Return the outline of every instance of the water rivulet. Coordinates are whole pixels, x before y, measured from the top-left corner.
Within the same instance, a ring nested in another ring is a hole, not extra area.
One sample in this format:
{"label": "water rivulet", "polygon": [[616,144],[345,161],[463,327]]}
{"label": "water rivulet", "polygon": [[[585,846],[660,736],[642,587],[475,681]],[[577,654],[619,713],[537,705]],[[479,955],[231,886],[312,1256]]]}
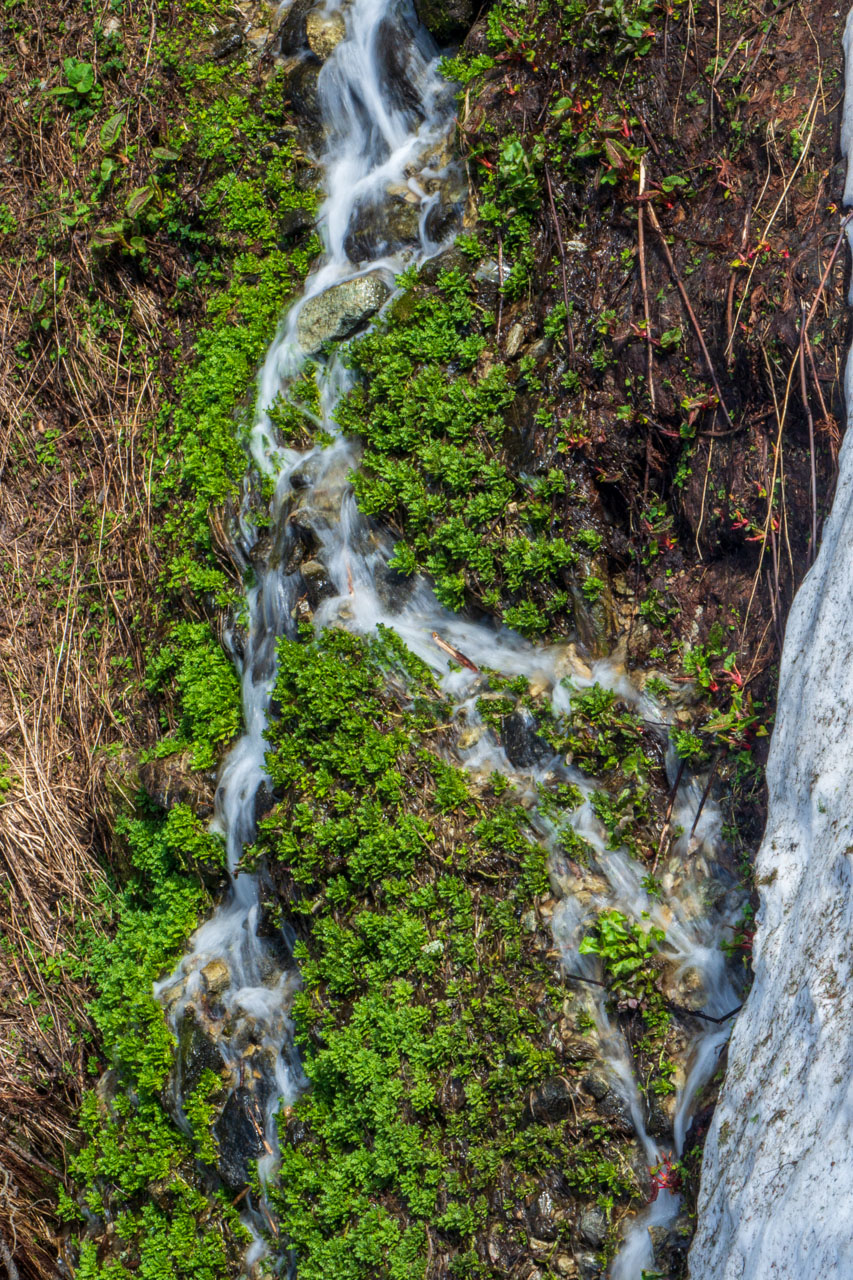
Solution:
{"label": "water rivulet", "polygon": [[[594,781],[551,750],[507,753],[477,708],[483,668],[535,681],[557,719],[569,712],[572,695],[596,685],[613,690],[664,738],[667,732],[656,703],[637,689],[617,661],[585,662],[573,645],[533,646],[512,633],[450,613],[438,604],[426,582],[410,578],[401,589],[389,590],[391,543],[358,513],[347,477],[358,464],[358,443],[339,436],[334,409],[352,381],[339,349],[393,299],[397,273],[438,253],[460,227],[465,205],[464,185],[452,152],[454,94],[438,73],[437,51],[408,8],[381,0],[356,0],[321,10],[322,39],[315,39],[309,70],[322,58],[316,96],[326,136],[321,163],[327,195],[319,218],[327,253],[290,310],[261,370],[257,413],[251,441],[254,469],[274,483],[267,530],[255,527],[257,484],[248,482],[243,512],[234,533],[234,556],[254,572],[247,598],[248,623],[231,644],[242,676],[245,733],[224,764],[218,788],[216,820],[226,837],[232,884],[226,901],[193,938],[191,952],[159,990],[181,1047],[172,1089],[177,1108],[208,1066],[228,1079],[228,1100],[216,1125],[221,1178],[236,1191],[246,1185],[249,1161],[257,1158],[261,1189],[276,1174],[276,1112],[306,1086],[293,1045],[288,1009],[298,980],[286,939],[261,905],[258,877],[236,869],[269,793],[265,755],[277,640],[309,615],[316,630],[335,625],[366,635],[385,623],[433,670],[469,733],[460,737],[455,761],[474,772],[502,772],[525,799],[531,833],[547,850],[557,906],[553,916],[554,941],[613,1090],[628,1110],[649,1166],[663,1169],[657,1195],[635,1220],[609,1273],[616,1279],[636,1280],[655,1263],[651,1228],[671,1227],[679,1212],[678,1193],[665,1184],[667,1161],[682,1149],[695,1097],[714,1070],[728,1024],[715,1022],[738,1004],[718,943],[740,909],[737,891],[718,881],[719,814],[669,752],[673,831],[681,831],[657,869],[663,894],[650,893],[645,869],[615,844],[593,807]],[[609,1005],[599,959],[579,946],[608,909],[657,938],[672,990],[690,992],[667,1123],[672,1140],[657,1146],[635,1076],[630,1048]],[[540,808],[536,797],[568,782],[579,789],[570,822],[592,852],[586,869],[565,860],[552,819]],[[316,423],[318,444],[301,454],[280,444],[275,424],[290,406]],[[257,1237],[246,1266],[263,1256],[263,1230],[273,1224],[262,1196],[246,1196],[247,1220]]]}

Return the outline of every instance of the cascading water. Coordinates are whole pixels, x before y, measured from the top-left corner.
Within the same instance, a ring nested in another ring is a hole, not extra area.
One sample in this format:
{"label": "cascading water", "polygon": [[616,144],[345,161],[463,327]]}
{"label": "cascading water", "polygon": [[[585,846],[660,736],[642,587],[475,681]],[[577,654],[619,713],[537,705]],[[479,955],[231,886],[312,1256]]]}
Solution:
{"label": "cascading water", "polygon": [[[160,984],[160,994],[179,1039],[191,1038],[197,1009],[203,1008],[229,1079],[229,1098],[218,1124],[221,1175],[236,1188],[246,1183],[246,1152],[257,1157],[261,1186],[275,1171],[276,1111],[295,1098],[305,1083],[293,1048],[288,1009],[298,979],[281,936],[264,915],[258,877],[237,869],[244,847],[253,840],[258,799],[265,792],[264,737],[274,676],[276,639],[294,628],[310,567],[295,553],[300,536],[311,530],[313,572],[323,583],[313,620],[317,628],[332,624],[367,634],[384,622],[432,667],[470,733],[461,736],[458,760],[466,769],[505,773],[528,800],[531,826],[548,850],[562,899],[552,918],[555,942],[588,1013],[611,1086],[628,1108],[650,1167],[667,1159],[650,1135],[626,1040],[608,1011],[597,962],[577,949],[602,909],[616,907],[633,921],[666,931],[665,959],[675,978],[692,973],[708,1018],[721,1018],[737,1004],[718,944],[739,910],[738,893],[718,878],[719,813],[694,780],[679,779],[674,758],[669,761],[673,830],[682,829],[659,869],[665,903],[647,895],[643,871],[624,850],[613,850],[589,800],[592,782],[555,755],[528,766],[514,765],[476,710],[481,666],[537,681],[558,717],[569,710],[571,692],[597,684],[611,688],[666,734],[656,703],[640,693],[617,663],[604,660],[588,666],[571,646],[536,647],[504,629],[473,623],[440,607],[425,581],[411,580],[401,598],[386,591],[391,545],[359,515],[346,477],[358,461],[358,446],[338,435],[333,412],[352,379],[338,353],[317,355],[367,321],[393,293],[396,273],[436,253],[457,230],[465,193],[449,146],[454,122],[452,89],[439,76],[436,50],[407,7],[384,0],[354,0],[323,12],[342,16],[346,32],[322,67],[317,86],[328,142],[321,160],[328,196],[319,216],[327,254],[287,316],[261,370],[257,417],[251,443],[256,468],[276,481],[269,533],[260,538],[246,502],[235,540],[235,556],[255,569],[255,584],[249,592],[247,641],[233,644],[242,675],[245,733],[222,767],[215,820],[226,839],[232,884],[226,901],[196,935],[178,971]],[[671,1115],[676,1155],[683,1145],[694,1097],[714,1070],[727,1027],[695,1016],[685,1019],[686,1066]],[[289,395],[307,370],[319,391],[318,431],[333,441],[300,454],[278,444],[272,420],[274,405]],[[562,863],[553,827],[536,806],[536,788],[572,782],[585,798],[570,820],[594,851],[595,865],[589,873]],[[679,1212],[679,1197],[665,1187],[631,1227],[610,1273],[614,1280],[635,1280],[655,1264],[649,1228],[669,1225]],[[263,1230],[275,1231],[267,1209],[247,1196],[247,1220],[257,1239],[245,1259],[249,1269],[264,1252]],[[414,215],[413,232],[403,237],[387,211],[402,204]],[[195,1082],[178,1076],[173,1083],[176,1105]],[[469,668],[448,662],[447,646],[467,655]]]}

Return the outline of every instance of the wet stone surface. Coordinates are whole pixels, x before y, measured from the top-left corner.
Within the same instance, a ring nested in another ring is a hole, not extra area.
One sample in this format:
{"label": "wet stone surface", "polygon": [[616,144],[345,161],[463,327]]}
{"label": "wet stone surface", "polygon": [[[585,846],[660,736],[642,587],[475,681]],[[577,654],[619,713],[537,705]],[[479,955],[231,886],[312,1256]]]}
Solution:
{"label": "wet stone surface", "polygon": [[300,312],[297,324],[299,341],[307,353],[317,353],[324,342],[341,340],[352,335],[373,317],[392,292],[381,273],[372,272],[355,279],[336,285],[307,301]]}
{"label": "wet stone surface", "polygon": [[265,1150],[264,1127],[264,1108],[270,1092],[269,1086],[260,1080],[253,1089],[240,1086],[230,1095],[214,1128],[219,1148],[218,1170],[225,1184],[233,1191],[238,1191],[247,1185],[251,1163]]}

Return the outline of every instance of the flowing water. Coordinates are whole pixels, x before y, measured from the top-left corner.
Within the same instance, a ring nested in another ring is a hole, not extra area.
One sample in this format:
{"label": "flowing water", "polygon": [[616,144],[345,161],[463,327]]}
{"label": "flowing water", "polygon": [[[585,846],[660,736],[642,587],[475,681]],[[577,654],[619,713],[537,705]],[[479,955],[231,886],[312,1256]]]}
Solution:
{"label": "flowing water", "polygon": [[[471,665],[527,677],[549,695],[556,715],[569,711],[571,693],[597,683],[614,690],[665,735],[659,707],[639,692],[617,661],[586,663],[572,645],[538,647],[505,630],[473,622],[440,607],[425,581],[411,580],[404,591],[388,591],[390,543],[357,512],[347,475],[358,463],[358,445],[338,435],[333,410],[352,380],[338,353],[314,360],[320,403],[317,425],[333,442],[301,454],[278,443],[268,411],[301,374],[318,344],[313,326],[324,305],[353,287],[370,312],[392,293],[396,273],[435,254],[457,230],[462,204],[458,170],[451,157],[454,99],[438,71],[438,53],[408,7],[386,0],[333,1],[323,12],[342,14],[347,32],[323,65],[317,85],[327,139],[321,163],[327,195],[319,218],[326,254],[283,323],[260,374],[258,408],[251,444],[255,467],[275,480],[270,533],[258,535],[247,499],[235,538],[235,555],[256,572],[247,600],[249,623],[244,640],[235,632],[231,645],[242,677],[245,733],[222,766],[214,821],[226,839],[232,888],[217,912],[193,936],[190,953],[158,990],[177,1035],[184,1036],[197,1008],[204,1007],[231,1080],[222,1122],[257,1155],[261,1186],[275,1174],[276,1111],[296,1099],[305,1082],[293,1044],[288,1012],[297,977],[282,939],[263,914],[258,876],[236,871],[243,849],[254,837],[258,797],[265,795],[264,737],[274,676],[276,639],[294,631],[305,591],[305,565],[299,563],[298,538],[310,529],[314,567],[323,576],[324,598],[313,613],[314,626],[343,625],[363,635],[386,623],[433,669],[469,732],[460,736],[459,763],[476,772],[500,771],[510,778],[528,803],[532,828],[549,851],[552,883],[560,899],[553,916],[554,937],[567,974],[575,974],[579,1001],[594,1021],[597,1044],[614,1090],[628,1107],[650,1168],[681,1152],[694,1099],[715,1068],[728,1026],[694,1017],[685,1020],[685,1059],[671,1120],[675,1150],[662,1151],[650,1135],[627,1041],[609,1012],[596,958],[578,953],[579,942],[603,908],[616,907],[632,920],[666,930],[665,956],[675,982],[689,976],[708,1016],[721,1018],[738,1003],[718,944],[739,912],[739,897],[717,862],[721,820],[712,799],[703,804],[700,780],[678,777],[674,754],[667,763],[675,796],[672,827],[682,831],[659,869],[664,901],[649,897],[643,885],[644,870],[623,850],[613,851],[589,801],[594,783],[555,756],[516,768],[476,710],[480,673],[452,664],[439,641],[466,655]],[[537,786],[573,782],[586,797],[571,822],[595,851],[595,866],[587,873],[562,862],[553,827],[536,808]],[[679,1212],[679,1196],[664,1188],[630,1227],[609,1275],[615,1280],[636,1280],[654,1264],[649,1227],[670,1225]],[[247,1271],[264,1255],[273,1225],[264,1202],[247,1196],[243,1204],[255,1241],[246,1258]],[[406,245],[389,233],[382,212],[402,201],[415,210],[416,233]],[[354,237],[367,218],[379,223],[380,231]],[[191,1082],[174,1079],[176,1100]],[[245,1180],[245,1168],[235,1168],[234,1186]]]}

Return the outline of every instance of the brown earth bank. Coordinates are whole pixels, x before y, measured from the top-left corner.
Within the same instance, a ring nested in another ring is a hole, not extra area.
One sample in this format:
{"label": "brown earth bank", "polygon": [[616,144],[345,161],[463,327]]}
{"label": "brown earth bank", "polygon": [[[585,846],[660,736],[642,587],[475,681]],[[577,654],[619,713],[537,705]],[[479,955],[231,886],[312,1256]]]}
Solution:
{"label": "brown earth bank", "polygon": [[[622,642],[628,667],[684,679],[684,645],[706,647],[697,700],[714,728],[701,743],[727,816],[730,845],[745,874],[764,821],[761,769],[787,607],[812,558],[832,496],[844,415],[842,381],[848,339],[838,153],[842,17],[830,3],[702,3],[643,5],[628,38],[607,3],[503,7],[499,21],[471,12],[455,20],[471,74],[460,98],[458,140],[473,194],[467,221],[503,268],[505,224],[478,220],[507,138],[522,139],[536,185],[528,282],[515,298],[482,284],[477,299],[493,316],[491,359],[538,386],[517,387],[507,465],[520,474],[545,459],[576,484],[551,525],[600,533],[601,607],[555,613],[550,630],[575,633],[590,652]],[[311,187],[310,138],[295,85],[264,98],[274,70],[270,14],[214,6],[12,3],[4,8],[0,110],[4,179],[0,212],[3,290],[0,527],[3,531],[0,627],[0,857],[0,1262],[11,1278],[54,1275],[63,1249],[57,1187],[75,1193],[67,1162],[78,1145],[81,1094],[108,1062],[90,1014],[89,940],[115,927],[106,891],[129,878],[125,847],[111,833],[127,774],[110,767],[180,727],[180,681],[151,682],[149,661],[178,617],[218,630],[230,577],[206,585],[170,566],[189,544],[208,567],[221,540],[168,525],[178,497],[160,482],[177,464],[162,452],[194,342],[211,324],[208,301],[247,281],[271,242],[310,256],[311,213],[291,199],[287,223],[262,232],[221,202],[216,184],[229,172],[255,183],[262,148],[292,147],[293,189]],[[182,801],[204,817],[225,728],[203,767],[166,776],[157,763],[134,780],[158,810]],[[471,574],[464,584],[469,607],[493,608]],[[251,377],[239,392],[221,391],[225,417],[238,414]],[[274,327],[274,313],[257,351],[243,354],[249,375]],[[282,188],[271,185],[258,199],[275,213]],[[197,500],[213,508],[228,495],[214,485]],[[535,1264],[531,1253],[513,1261],[515,1275]],[[555,589],[545,582],[532,597],[546,603]],[[493,64],[473,73],[478,53]],[[233,105],[242,97],[253,123]]]}

